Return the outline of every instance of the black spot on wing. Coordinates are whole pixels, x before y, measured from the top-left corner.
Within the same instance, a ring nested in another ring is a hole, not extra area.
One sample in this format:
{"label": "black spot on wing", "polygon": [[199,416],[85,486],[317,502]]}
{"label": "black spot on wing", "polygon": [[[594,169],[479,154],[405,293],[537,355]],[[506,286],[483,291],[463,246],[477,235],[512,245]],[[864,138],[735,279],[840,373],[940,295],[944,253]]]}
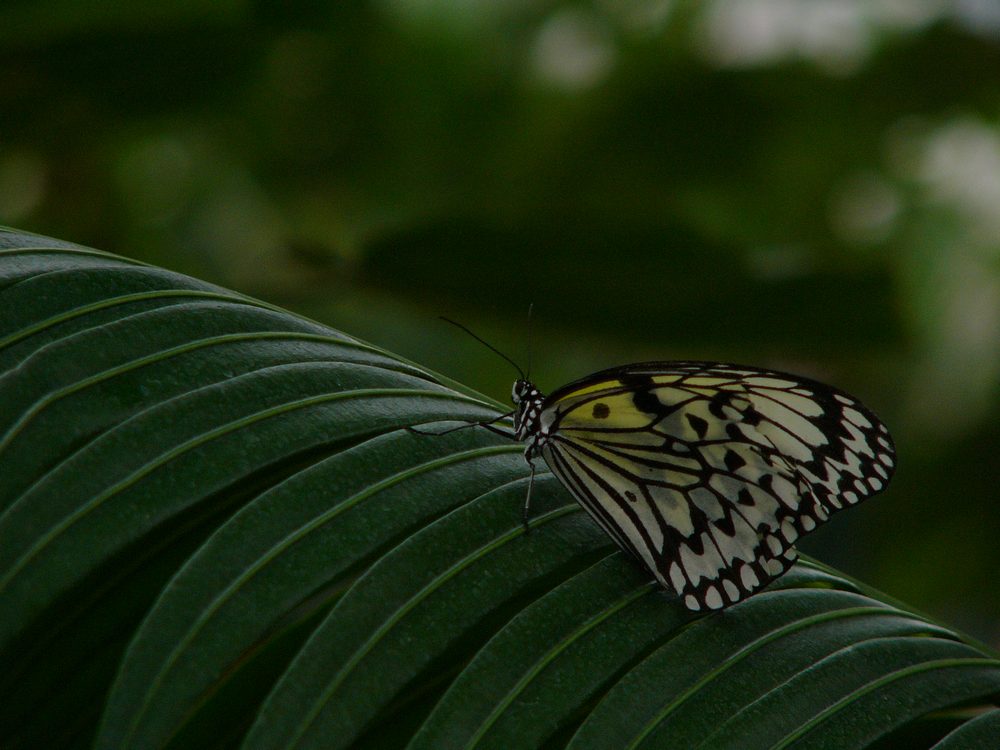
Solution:
{"label": "black spot on wing", "polygon": [[708,409],[711,415],[721,420],[726,420],[732,417],[726,413],[726,407],[736,408],[733,402],[734,400],[732,394],[724,391],[718,391],[711,396],[708,403]]}
{"label": "black spot on wing", "polygon": [[707,421],[697,415],[689,414],[685,414],[686,418],[688,422],[700,439],[704,439],[707,434],[709,425]]}
{"label": "black spot on wing", "polygon": [[703,536],[700,534],[695,534],[686,540],[686,543],[697,556],[702,556],[705,554],[705,550],[703,540]]}
{"label": "black spot on wing", "polygon": [[634,391],[632,398],[634,404],[637,410],[643,413],[659,416],[664,416],[668,411],[667,407],[648,389]]}
{"label": "black spot on wing", "polygon": [[726,424],[725,430],[728,437],[734,441],[743,441],[747,439],[742,432],[738,424],[734,422],[730,422]]}
{"label": "black spot on wing", "polygon": [[735,530],[734,519],[728,512],[725,516],[715,521],[714,524],[717,528],[730,537],[734,537],[736,532]]}
{"label": "black spot on wing", "polygon": [[748,464],[745,459],[733,450],[729,449],[728,448],[724,457],[724,462],[728,470],[732,473],[736,472],[739,469],[744,467]]}
{"label": "black spot on wing", "polygon": [[610,409],[606,403],[598,402],[593,405],[592,412],[593,417],[599,419],[606,419],[610,414]]}
{"label": "black spot on wing", "polygon": [[655,384],[652,375],[647,373],[624,371],[625,372],[616,373],[621,383],[631,389],[643,390],[647,390]]}

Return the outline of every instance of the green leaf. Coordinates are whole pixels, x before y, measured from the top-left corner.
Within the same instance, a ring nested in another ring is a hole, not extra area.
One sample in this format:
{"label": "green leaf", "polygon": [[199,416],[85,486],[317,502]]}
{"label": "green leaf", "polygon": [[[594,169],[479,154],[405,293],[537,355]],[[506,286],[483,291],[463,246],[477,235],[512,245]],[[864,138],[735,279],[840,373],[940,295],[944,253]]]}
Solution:
{"label": "green leaf", "polygon": [[616,549],[552,476],[541,470],[535,479],[529,532],[519,520],[529,478],[519,445],[483,429],[464,429],[436,436],[407,430],[413,424],[435,432],[499,414],[492,401],[366,343],[252,299],[189,278],[62,242],[5,230],[0,232],[0,743],[4,747],[484,747],[862,747],[906,737],[911,746],[970,747],[995,728],[997,711],[970,718],[1000,695],[1000,663],[981,646],[879,594],[806,560],[766,591],[722,613],[696,617]]}
{"label": "green leaf", "polygon": [[977,750],[981,748],[988,748],[1000,735],[1000,710],[994,709],[970,719],[950,733],[934,746],[934,750]]}
{"label": "green leaf", "polygon": [[[246,682],[238,672],[249,655],[316,611],[325,612],[357,575],[383,552],[457,504],[484,492],[511,472],[520,458],[490,436],[477,436],[471,445],[456,434],[430,440],[404,432],[394,432],[367,441],[321,461],[268,490],[232,518],[192,558],[166,590],[136,636],[109,702],[102,745],[117,748],[131,742],[150,746],[169,738],[174,722],[183,722],[188,706],[197,705],[225,684]],[[177,716],[171,716],[164,706],[177,706]],[[253,691],[256,686],[244,684],[237,688]]]}

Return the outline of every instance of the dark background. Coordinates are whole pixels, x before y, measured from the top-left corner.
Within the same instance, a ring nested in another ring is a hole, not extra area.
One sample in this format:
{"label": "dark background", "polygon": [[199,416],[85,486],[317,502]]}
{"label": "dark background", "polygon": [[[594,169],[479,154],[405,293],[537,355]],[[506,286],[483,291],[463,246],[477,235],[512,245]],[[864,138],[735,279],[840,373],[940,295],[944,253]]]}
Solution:
{"label": "dark background", "polygon": [[828,524],[801,545],[809,553],[986,640],[1000,645],[1000,492],[997,488],[1000,376],[1000,6],[987,0],[945,4],[915,0],[790,0],[529,2],[525,0],[384,0],[380,2],[131,2],[8,0],[0,6],[0,222],[99,247],[217,282],[329,323],[506,400],[513,370],[436,316],[451,315],[526,362],[528,303],[534,302],[532,375],[545,390],[599,368],[643,359],[706,358],[778,367],[834,383],[863,399],[891,425],[901,454],[898,475],[886,493]]}

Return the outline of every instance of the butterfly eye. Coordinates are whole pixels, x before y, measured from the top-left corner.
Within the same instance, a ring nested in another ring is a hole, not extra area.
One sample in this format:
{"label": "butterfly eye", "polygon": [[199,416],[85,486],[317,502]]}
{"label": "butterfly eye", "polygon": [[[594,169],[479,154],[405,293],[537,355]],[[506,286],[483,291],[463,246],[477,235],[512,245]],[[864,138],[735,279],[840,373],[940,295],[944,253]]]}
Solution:
{"label": "butterfly eye", "polygon": [[513,384],[511,397],[512,401],[515,406],[519,405],[533,392],[533,386],[527,381],[523,379],[518,379]]}

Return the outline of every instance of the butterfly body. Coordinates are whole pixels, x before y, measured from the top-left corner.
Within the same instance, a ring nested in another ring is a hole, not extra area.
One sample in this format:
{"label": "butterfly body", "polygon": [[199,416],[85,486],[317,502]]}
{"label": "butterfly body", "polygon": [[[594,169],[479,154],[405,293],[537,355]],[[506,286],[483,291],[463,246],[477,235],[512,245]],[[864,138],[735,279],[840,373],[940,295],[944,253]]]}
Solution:
{"label": "butterfly body", "polygon": [[796,559],[792,543],[836,512],[884,488],[896,464],[892,442],[885,426],[853,397],[809,379],[754,367],[707,362],[652,362],[625,366],[593,374],[545,396],[524,377],[513,386],[515,438],[525,442],[528,463],[540,455],[560,481],[615,542],[645,566],[662,585],[677,592],[690,610],[717,609],[740,601],[786,571]]}

